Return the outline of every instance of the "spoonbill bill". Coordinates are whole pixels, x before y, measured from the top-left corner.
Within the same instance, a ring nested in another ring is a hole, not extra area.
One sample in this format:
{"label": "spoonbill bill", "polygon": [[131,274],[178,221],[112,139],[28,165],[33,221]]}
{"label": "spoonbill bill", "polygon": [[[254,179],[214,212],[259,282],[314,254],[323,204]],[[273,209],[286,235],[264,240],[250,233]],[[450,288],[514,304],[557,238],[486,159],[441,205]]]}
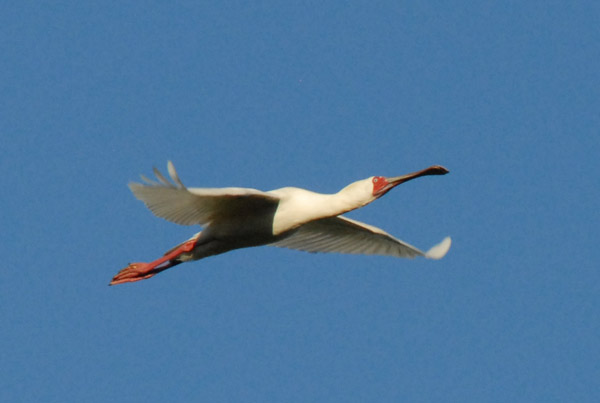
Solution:
{"label": "spoonbill bill", "polygon": [[154,167],[157,182],[142,176],[143,183],[130,183],[129,187],[135,196],[140,200],[157,216],[181,225],[201,225],[203,230],[167,252],[161,258],[149,263],[131,263],[114,276],[110,285],[132,282],[150,278],[158,273],[184,262],[195,260],[241,248],[264,245],[270,245],[312,252],[335,252],[339,253],[385,255],[410,258],[421,256],[432,259],[441,259],[450,248],[451,240],[448,236],[439,244],[424,252],[390,235],[378,228],[340,215],[371,203],[398,185],[421,176],[448,174],[448,169],[436,165],[417,172],[395,177],[376,176],[354,182],[334,194],[321,194],[295,187],[286,187],[266,192],[248,188],[187,188],[181,181],[170,160],[167,166],[172,181],[168,180]]}

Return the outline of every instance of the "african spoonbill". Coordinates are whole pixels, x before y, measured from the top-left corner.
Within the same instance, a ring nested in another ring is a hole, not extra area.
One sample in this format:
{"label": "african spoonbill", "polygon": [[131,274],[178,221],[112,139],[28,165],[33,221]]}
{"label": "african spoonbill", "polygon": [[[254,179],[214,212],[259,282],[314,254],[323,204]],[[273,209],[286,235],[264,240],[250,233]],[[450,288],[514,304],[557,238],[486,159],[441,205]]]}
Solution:
{"label": "african spoonbill", "polygon": [[441,166],[432,166],[420,171],[397,177],[374,176],[352,183],[335,194],[321,194],[298,188],[286,187],[266,192],[247,188],[187,188],[181,181],[173,165],[169,160],[168,169],[172,182],[168,180],[154,167],[154,171],[158,182],[142,177],[145,183],[129,183],[130,190],[157,216],[181,225],[200,225],[204,229],[151,263],[131,263],[113,278],[109,285],[133,282],[149,278],[180,263],[204,258],[240,248],[264,245],[270,245],[312,252],[336,252],[340,253],[385,255],[410,258],[421,256],[432,259],[441,259],[450,248],[451,240],[448,236],[439,244],[424,252],[390,235],[379,228],[344,217],[342,214],[364,206],[379,198],[398,185],[421,176],[447,174],[448,170]]}

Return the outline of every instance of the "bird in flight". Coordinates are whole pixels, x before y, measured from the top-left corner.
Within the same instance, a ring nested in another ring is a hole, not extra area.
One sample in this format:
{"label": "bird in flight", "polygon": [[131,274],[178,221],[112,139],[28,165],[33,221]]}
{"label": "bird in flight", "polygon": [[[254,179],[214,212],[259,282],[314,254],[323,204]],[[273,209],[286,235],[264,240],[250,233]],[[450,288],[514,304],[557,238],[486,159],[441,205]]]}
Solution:
{"label": "bird in flight", "polygon": [[147,279],[180,263],[196,260],[241,248],[264,245],[269,245],[311,252],[332,252],[353,254],[384,255],[410,258],[421,256],[432,259],[441,259],[450,248],[451,240],[448,236],[439,244],[424,252],[392,236],[379,228],[340,215],[371,203],[398,185],[421,176],[448,174],[448,170],[441,166],[432,166],[420,171],[396,177],[376,176],[354,182],[334,194],[321,194],[295,187],[286,187],[265,192],[248,188],[187,188],[181,181],[170,160],[167,166],[171,181],[167,180],[155,167],[154,172],[157,182],[142,176],[144,183],[130,183],[129,187],[135,196],[140,200],[157,216],[181,225],[201,225],[203,230],[167,252],[160,258],[149,263],[131,263],[114,276],[109,285],[114,285]]}

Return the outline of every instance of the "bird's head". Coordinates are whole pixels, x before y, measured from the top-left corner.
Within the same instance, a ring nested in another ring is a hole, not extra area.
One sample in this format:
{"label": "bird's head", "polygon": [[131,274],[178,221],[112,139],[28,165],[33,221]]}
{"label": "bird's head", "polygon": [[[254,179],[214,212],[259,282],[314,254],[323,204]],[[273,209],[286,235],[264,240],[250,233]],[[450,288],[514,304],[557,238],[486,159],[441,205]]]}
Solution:
{"label": "bird's head", "polygon": [[435,165],[420,171],[396,177],[390,177],[376,176],[371,178],[372,186],[372,193],[373,197],[378,198],[382,196],[395,187],[403,183],[421,176],[434,175],[443,175],[449,172],[446,168],[438,165]]}

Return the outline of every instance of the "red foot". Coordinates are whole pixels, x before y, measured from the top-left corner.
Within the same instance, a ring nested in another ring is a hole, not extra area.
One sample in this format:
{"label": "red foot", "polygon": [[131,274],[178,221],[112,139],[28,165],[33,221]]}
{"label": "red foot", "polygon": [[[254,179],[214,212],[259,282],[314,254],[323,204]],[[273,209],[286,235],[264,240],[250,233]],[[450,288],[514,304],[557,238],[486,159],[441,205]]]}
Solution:
{"label": "red foot", "polygon": [[112,280],[108,285],[113,285],[125,283],[138,281],[149,278],[153,276],[159,271],[153,272],[154,266],[148,263],[137,262],[130,264],[125,268],[120,271]]}
{"label": "red foot", "polygon": [[187,241],[174,248],[168,252],[161,258],[149,263],[140,262],[130,263],[127,267],[123,269],[115,276],[113,278],[109,285],[115,285],[129,282],[133,282],[147,279],[181,262],[172,260],[182,254],[192,251],[196,244],[196,240],[194,238],[193,240]]}

